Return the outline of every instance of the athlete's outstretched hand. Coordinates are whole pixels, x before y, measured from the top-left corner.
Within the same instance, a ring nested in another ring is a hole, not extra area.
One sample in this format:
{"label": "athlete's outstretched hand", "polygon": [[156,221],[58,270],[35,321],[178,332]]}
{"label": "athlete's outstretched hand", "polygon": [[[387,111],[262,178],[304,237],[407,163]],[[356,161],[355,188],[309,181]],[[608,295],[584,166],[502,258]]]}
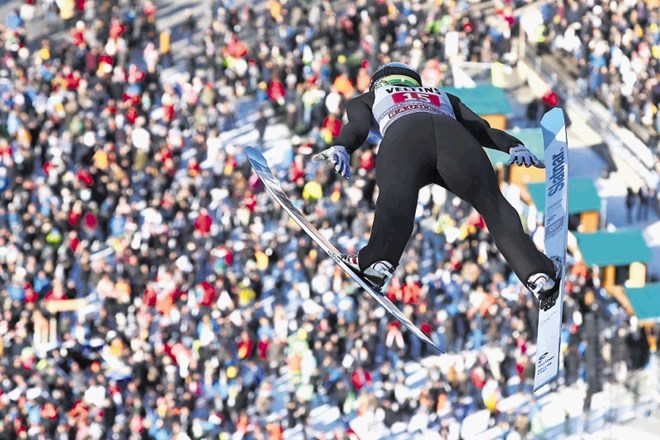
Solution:
{"label": "athlete's outstretched hand", "polygon": [[324,150],[311,157],[315,161],[329,160],[333,162],[334,166],[336,172],[349,180],[351,175],[350,166],[350,155],[344,146],[339,145],[335,145]]}
{"label": "athlete's outstretched hand", "polygon": [[521,166],[524,165],[525,167],[534,166],[538,168],[545,168],[544,163],[537,158],[528,148],[521,144],[510,149],[510,156],[508,162],[509,166],[514,163]]}

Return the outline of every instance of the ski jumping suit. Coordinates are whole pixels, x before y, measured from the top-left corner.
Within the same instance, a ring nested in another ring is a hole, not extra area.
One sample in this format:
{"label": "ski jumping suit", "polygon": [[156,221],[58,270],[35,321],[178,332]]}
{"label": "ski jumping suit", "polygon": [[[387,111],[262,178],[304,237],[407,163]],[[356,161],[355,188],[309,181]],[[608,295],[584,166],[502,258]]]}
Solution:
{"label": "ski jumping suit", "polygon": [[377,260],[385,260],[396,266],[412,233],[419,189],[431,183],[440,185],[469,203],[482,215],[500,251],[512,267],[518,278],[524,282],[533,274],[541,272],[554,276],[553,262],[538,250],[523,229],[517,211],[509,204],[501,193],[495,173],[482,145],[508,153],[510,148],[523,143],[504,131],[493,128],[462,103],[459,98],[436,88],[424,87],[384,86],[354,98],[347,105],[347,122],[333,144],[343,146],[351,153],[359,148],[366,140],[371,130],[383,136],[376,159],[376,181],[379,191],[369,243],[359,251],[359,264],[362,271]]}

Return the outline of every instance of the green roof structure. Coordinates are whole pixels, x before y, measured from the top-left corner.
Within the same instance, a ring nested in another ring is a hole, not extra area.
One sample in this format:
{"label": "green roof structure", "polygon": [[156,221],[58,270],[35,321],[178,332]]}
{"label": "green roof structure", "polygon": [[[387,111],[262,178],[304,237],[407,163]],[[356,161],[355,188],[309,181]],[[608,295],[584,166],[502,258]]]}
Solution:
{"label": "green roof structure", "polygon": [[649,320],[660,321],[660,283],[655,283],[653,284],[648,284],[643,287],[635,288],[626,288],[626,293],[638,319],[641,320]]}
{"label": "green roof structure", "polygon": [[474,86],[467,88],[441,87],[445,91],[459,97],[464,104],[479,115],[509,114],[512,110],[505,93],[504,89],[488,84]]}
{"label": "green roof structure", "polygon": [[[522,141],[524,145],[534,153],[536,157],[543,161],[544,159],[544,149],[542,131],[540,128],[525,128],[521,129],[506,130],[506,132]],[[509,154],[497,150],[486,148],[485,149],[493,165],[501,165],[508,166]]]}
{"label": "green roof structure", "polygon": [[[577,214],[587,212],[599,211],[601,207],[601,199],[593,179],[585,178],[573,178],[569,180],[568,194],[569,200],[569,214]],[[534,203],[539,211],[544,211],[545,207],[545,182],[531,183],[526,184]]]}
{"label": "green roof structure", "polygon": [[646,242],[640,229],[625,229],[612,232],[580,233],[575,234],[579,248],[587,265],[590,266],[626,266],[634,262],[647,263],[652,260],[652,254],[650,249]]}

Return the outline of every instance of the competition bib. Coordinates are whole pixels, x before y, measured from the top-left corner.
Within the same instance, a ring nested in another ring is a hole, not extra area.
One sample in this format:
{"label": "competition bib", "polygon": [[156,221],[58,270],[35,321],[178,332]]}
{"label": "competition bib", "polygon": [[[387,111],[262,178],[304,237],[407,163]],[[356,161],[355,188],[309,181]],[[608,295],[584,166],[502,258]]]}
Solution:
{"label": "competition bib", "polygon": [[383,135],[388,127],[396,120],[405,115],[422,112],[427,112],[441,114],[455,119],[455,115],[447,94],[436,88],[428,87],[384,86],[375,90],[375,97],[372,111],[381,134]]}

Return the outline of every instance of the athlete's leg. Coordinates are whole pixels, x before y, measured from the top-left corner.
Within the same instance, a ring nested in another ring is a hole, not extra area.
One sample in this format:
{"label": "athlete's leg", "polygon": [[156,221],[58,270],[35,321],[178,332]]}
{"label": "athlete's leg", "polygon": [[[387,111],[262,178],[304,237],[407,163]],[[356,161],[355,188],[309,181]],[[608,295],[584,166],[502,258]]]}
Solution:
{"label": "athlete's leg", "polygon": [[379,190],[374,219],[368,244],[359,253],[359,266],[363,270],[376,261],[384,260],[396,267],[408,241],[413,231],[415,212],[420,188],[431,182],[435,172],[434,161],[435,154],[432,139],[433,122],[431,116],[424,114],[409,115],[396,122],[387,130],[386,135],[380,145],[376,161],[376,183]]}
{"label": "athlete's leg", "polygon": [[531,275],[544,272],[554,279],[554,268],[551,260],[538,250],[529,236],[524,231],[518,213],[508,202],[501,193],[493,168],[485,152],[476,139],[459,123],[448,118],[436,117],[434,126],[438,149],[437,170],[446,188],[469,203],[482,215],[499,250],[509,263],[520,280],[526,283]]}

